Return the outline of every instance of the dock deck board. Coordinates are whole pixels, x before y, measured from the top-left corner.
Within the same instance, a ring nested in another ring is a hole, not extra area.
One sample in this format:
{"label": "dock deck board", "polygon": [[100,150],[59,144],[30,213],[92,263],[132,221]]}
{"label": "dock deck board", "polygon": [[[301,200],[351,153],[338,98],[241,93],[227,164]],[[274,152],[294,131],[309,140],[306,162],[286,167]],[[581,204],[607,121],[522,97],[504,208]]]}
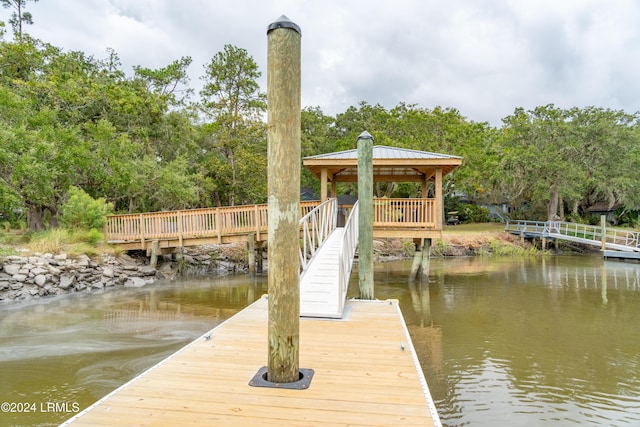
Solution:
{"label": "dock deck board", "polygon": [[248,384],[259,368],[267,364],[267,334],[268,308],[267,299],[263,297],[213,330],[211,340],[201,337],[63,424],[73,426],[172,426],[176,425],[275,426],[384,426],[405,425],[439,426],[440,422],[430,397],[396,301],[348,301],[345,320],[300,318],[300,368],[312,368],[315,373],[309,389],[293,390],[249,386]]}

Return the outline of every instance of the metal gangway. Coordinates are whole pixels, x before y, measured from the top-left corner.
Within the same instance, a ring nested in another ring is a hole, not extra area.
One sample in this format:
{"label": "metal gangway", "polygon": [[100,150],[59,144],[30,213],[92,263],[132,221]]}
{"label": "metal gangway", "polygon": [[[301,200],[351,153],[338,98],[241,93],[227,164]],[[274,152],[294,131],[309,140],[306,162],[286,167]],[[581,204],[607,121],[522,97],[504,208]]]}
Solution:
{"label": "metal gangway", "polygon": [[300,263],[301,267],[300,284],[300,315],[307,317],[342,318],[354,258],[358,240],[358,202],[354,205],[344,227],[337,227],[337,199],[330,199],[323,203],[300,219],[302,234],[300,249]]}
{"label": "metal gangway", "polygon": [[558,221],[548,221],[544,222],[536,221],[518,221],[510,220],[506,222],[505,231],[525,238],[531,238],[535,237],[555,239],[561,239],[578,243],[596,246],[600,246],[602,250],[609,250],[627,252],[640,252],[640,232],[632,230],[609,227],[602,225],[592,225]]}

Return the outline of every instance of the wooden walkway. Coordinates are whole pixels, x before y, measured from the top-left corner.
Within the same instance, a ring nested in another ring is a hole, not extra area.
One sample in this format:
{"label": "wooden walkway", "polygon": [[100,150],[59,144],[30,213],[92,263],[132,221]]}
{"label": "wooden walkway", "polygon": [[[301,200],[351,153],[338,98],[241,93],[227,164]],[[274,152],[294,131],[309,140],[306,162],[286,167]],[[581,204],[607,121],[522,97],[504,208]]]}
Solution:
{"label": "wooden walkway", "polygon": [[267,333],[268,301],[264,297],[211,331],[211,339],[200,338],[63,424],[73,426],[166,426],[189,425],[250,426],[441,426],[396,301],[348,301],[345,317],[341,320],[300,319],[300,368],[314,369],[315,374],[309,388],[305,390],[292,390],[248,386],[249,381],[267,361]]}

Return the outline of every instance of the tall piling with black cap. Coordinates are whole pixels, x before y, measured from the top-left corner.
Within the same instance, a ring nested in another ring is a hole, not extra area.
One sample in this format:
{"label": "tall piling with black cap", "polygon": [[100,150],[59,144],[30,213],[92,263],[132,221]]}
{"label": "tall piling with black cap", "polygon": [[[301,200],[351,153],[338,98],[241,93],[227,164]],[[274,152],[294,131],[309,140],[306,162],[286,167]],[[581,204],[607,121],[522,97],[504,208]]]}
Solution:
{"label": "tall piling with black cap", "polygon": [[373,219],[374,215],[373,202],[373,137],[366,130],[358,136],[357,144],[358,166],[358,182],[359,224],[358,257],[359,285],[359,299],[374,300],[373,248]]}
{"label": "tall piling with black cap", "polygon": [[301,126],[301,28],[284,15],[268,26],[267,33],[268,43],[267,70],[268,134],[268,271],[268,363],[267,380],[274,383],[291,383],[299,380],[299,337],[300,287],[299,246]]}

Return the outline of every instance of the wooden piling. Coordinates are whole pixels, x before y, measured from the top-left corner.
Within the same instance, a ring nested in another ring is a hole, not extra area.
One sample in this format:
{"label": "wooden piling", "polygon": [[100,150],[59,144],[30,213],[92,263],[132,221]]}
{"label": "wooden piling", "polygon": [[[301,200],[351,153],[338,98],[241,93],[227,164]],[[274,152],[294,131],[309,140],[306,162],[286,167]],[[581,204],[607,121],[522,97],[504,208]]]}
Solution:
{"label": "wooden piling", "polygon": [[415,248],[413,260],[412,265],[410,270],[409,279],[410,281],[414,281],[418,276],[422,261],[422,255],[423,257],[422,248],[422,239],[414,239],[414,244]]}
{"label": "wooden piling", "polygon": [[422,251],[421,274],[421,278],[425,278],[428,280],[429,273],[430,267],[430,257],[431,239],[423,239]]}
{"label": "wooden piling", "polygon": [[373,138],[368,132],[364,131],[358,138],[357,144],[358,154],[358,176],[359,226],[358,257],[359,287],[360,299],[374,300],[373,263],[373,152]]}
{"label": "wooden piling", "polygon": [[256,258],[257,262],[256,269],[258,274],[264,273],[263,272],[263,250],[264,250],[262,241],[260,241],[256,243],[256,252],[257,250]]}
{"label": "wooden piling", "polygon": [[150,265],[150,267],[155,268],[156,268],[157,265],[158,255],[160,251],[159,248],[159,241],[157,240],[153,240],[151,244]]}
{"label": "wooden piling", "polygon": [[255,233],[250,233],[247,237],[248,264],[248,270],[251,275],[255,274],[256,270],[256,262],[255,239]]}
{"label": "wooden piling", "polygon": [[300,302],[299,277],[299,229],[301,98],[301,32],[299,27],[283,15],[268,27],[267,84],[268,114],[268,255],[269,263],[268,286],[268,361],[267,380],[274,383],[291,383],[299,380],[299,324]]}

